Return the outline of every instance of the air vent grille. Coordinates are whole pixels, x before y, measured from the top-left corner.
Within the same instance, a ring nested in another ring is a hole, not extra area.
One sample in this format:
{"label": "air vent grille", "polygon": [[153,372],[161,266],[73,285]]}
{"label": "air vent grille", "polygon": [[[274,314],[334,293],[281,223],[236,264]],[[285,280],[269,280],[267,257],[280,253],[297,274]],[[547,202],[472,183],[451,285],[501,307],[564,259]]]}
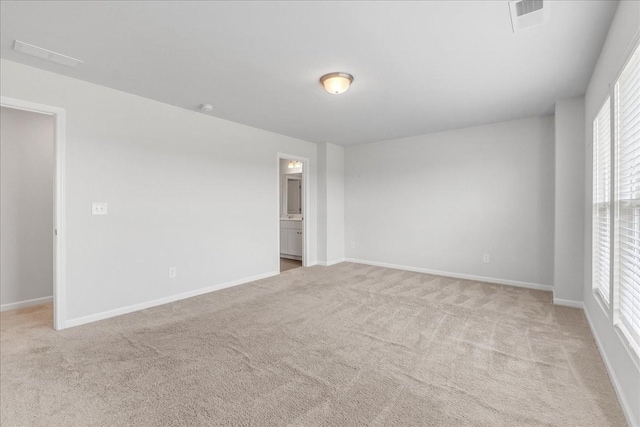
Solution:
{"label": "air vent grille", "polygon": [[509,2],[510,14],[511,14],[512,28],[514,33],[537,26],[548,22],[549,18],[550,0],[514,0]]}
{"label": "air vent grille", "polygon": [[74,68],[83,63],[84,61],[55,52],[33,45],[17,40],[15,40],[14,46],[14,50],[19,52],[56,63],[66,66]]}
{"label": "air vent grille", "polygon": [[543,8],[543,0],[523,0],[516,3],[517,16],[521,16],[530,13],[534,12]]}

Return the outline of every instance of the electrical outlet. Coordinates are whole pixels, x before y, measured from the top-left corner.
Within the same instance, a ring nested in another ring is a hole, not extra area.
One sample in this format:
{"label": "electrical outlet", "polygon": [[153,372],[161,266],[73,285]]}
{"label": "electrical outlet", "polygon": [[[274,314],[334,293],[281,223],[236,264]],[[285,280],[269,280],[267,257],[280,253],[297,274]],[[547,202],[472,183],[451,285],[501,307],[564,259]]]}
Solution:
{"label": "electrical outlet", "polygon": [[107,215],[108,211],[108,204],[105,202],[93,202],[92,205],[92,215]]}
{"label": "electrical outlet", "polygon": [[169,267],[169,278],[175,278],[177,275],[177,268],[175,267]]}
{"label": "electrical outlet", "polygon": [[355,248],[355,241],[351,241],[351,248]]}
{"label": "electrical outlet", "polygon": [[483,257],[483,262],[486,263],[490,263],[490,255],[488,254],[484,254]]}

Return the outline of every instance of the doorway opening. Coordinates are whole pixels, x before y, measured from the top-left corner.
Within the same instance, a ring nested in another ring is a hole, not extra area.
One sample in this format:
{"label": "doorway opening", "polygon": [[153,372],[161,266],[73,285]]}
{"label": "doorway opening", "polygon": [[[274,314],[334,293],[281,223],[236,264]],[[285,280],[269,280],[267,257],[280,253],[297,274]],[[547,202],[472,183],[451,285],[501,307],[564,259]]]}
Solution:
{"label": "doorway opening", "polygon": [[307,166],[306,159],[280,154],[278,158],[278,192],[279,196],[278,205],[279,247],[279,271],[281,272],[301,267],[306,265],[306,223],[305,219],[307,206],[306,200]]}
{"label": "doorway opening", "polygon": [[0,97],[0,210],[0,310],[3,316],[27,315],[35,321],[60,329],[65,328],[63,286],[64,282],[63,209],[63,186],[64,110],[47,106],[5,97]]}

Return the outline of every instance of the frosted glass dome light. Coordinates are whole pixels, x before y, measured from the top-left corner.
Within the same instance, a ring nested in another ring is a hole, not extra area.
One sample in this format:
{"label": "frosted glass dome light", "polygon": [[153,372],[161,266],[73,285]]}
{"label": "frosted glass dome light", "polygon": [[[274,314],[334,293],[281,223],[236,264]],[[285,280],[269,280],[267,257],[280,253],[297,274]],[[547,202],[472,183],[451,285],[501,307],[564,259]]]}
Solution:
{"label": "frosted glass dome light", "polygon": [[326,91],[332,94],[340,94],[346,92],[349,88],[354,79],[352,75],[344,72],[335,72],[323,75],[320,79],[320,82],[324,87]]}

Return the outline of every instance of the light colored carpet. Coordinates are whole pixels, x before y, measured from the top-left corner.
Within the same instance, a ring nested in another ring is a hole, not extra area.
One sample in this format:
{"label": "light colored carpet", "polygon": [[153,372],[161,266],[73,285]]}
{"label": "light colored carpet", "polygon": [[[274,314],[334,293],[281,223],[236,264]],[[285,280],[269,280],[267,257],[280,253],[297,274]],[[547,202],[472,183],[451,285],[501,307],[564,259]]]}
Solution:
{"label": "light colored carpet", "polygon": [[572,426],[625,426],[624,418],[582,311],[552,305],[550,293],[347,263],[327,267],[298,268],[267,279],[92,324],[57,332],[51,330],[51,309],[31,309],[1,314],[1,420],[3,426],[118,426],[255,425],[338,426],[385,425],[455,426],[478,425],[528,426],[539,425]]}
{"label": "light colored carpet", "polygon": [[296,268],[298,268],[302,266],[302,262],[301,261],[284,258],[280,258],[280,271],[282,272]]}

